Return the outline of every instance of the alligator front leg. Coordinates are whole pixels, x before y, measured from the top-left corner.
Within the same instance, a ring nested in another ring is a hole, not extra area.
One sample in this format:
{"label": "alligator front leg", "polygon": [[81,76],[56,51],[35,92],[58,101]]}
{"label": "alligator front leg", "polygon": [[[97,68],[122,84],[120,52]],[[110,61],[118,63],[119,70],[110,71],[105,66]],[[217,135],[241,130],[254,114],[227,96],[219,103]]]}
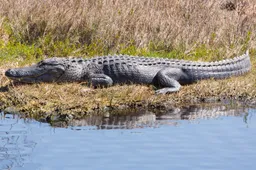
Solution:
{"label": "alligator front leg", "polygon": [[108,76],[104,74],[93,74],[89,76],[89,81],[90,85],[92,85],[94,87],[107,87],[113,85],[113,80]]}
{"label": "alligator front leg", "polygon": [[155,80],[158,86],[162,88],[158,90],[156,90],[156,94],[165,94],[167,93],[179,91],[179,90],[181,86],[179,82],[177,81],[181,78],[180,77],[184,75],[183,71],[181,69],[177,68],[170,68],[166,67],[158,72],[155,78]]}

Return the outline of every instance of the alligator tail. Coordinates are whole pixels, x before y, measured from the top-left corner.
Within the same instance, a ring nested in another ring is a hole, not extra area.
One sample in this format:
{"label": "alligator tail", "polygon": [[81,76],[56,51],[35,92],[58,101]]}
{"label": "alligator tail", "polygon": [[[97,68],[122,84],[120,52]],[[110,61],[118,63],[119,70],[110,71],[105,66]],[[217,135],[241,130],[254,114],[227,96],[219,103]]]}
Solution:
{"label": "alligator tail", "polygon": [[246,53],[240,56],[230,59],[220,61],[212,62],[206,62],[200,63],[193,67],[189,69],[185,69],[188,74],[195,80],[198,80],[211,78],[220,79],[227,78],[233,76],[237,76],[242,75],[246,73],[251,69],[251,65],[249,53],[249,50],[247,50]]}

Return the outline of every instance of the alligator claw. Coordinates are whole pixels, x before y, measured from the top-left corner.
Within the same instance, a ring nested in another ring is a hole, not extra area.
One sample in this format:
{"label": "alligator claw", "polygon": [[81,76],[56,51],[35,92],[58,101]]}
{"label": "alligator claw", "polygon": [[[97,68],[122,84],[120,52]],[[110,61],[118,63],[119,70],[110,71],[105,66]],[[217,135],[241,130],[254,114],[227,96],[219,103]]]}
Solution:
{"label": "alligator claw", "polygon": [[164,88],[160,89],[155,91],[155,92],[157,95],[160,94],[167,94],[175,92],[176,92],[180,89],[174,88]]}

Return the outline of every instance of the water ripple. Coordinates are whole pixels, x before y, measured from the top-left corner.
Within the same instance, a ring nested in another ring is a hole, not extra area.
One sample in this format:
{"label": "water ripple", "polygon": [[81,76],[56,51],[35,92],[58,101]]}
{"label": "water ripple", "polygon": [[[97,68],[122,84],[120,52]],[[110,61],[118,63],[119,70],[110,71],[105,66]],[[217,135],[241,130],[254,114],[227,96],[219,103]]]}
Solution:
{"label": "water ripple", "polygon": [[29,160],[29,157],[32,151],[35,146],[35,142],[32,142],[28,140],[29,130],[23,120],[16,116],[12,115],[4,115],[2,112],[0,115],[0,124],[1,128],[0,133],[0,169],[11,169],[13,166],[22,167],[27,160]]}

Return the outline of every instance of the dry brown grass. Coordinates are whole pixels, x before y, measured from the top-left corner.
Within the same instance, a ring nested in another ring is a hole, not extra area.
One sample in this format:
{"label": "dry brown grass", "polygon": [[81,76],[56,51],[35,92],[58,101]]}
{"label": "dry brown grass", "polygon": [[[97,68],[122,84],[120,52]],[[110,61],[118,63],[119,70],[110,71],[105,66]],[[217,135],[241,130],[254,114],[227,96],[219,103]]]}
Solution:
{"label": "dry brown grass", "polygon": [[192,1],[184,0],[176,1],[178,0],[115,0],[111,1],[107,0],[46,0],[42,1],[34,0],[16,0],[14,1],[2,0],[0,4],[0,18],[8,20],[15,36],[20,38],[21,41],[28,42],[33,42],[47,35],[51,35],[55,39],[62,40],[68,38],[73,42],[89,44],[94,41],[102,41],[105,47],[112,48],[113,46],[117,48],[122,44],[133,44],[137,47],[147,47],[150,42],[163,44],[166,48],[171,48],[183,44],[188,51],[192,50],[196,43],[203,43],[209,45],[225,46],[227,49],[235,45],[236,50],[240,52],[241,44],[241,40],[244,40],[250,30],[251,32],[249,47],[255,48],[255,43],[256,15],[256,0],[231,0],[227,1],[219,0],[196,0]]}

